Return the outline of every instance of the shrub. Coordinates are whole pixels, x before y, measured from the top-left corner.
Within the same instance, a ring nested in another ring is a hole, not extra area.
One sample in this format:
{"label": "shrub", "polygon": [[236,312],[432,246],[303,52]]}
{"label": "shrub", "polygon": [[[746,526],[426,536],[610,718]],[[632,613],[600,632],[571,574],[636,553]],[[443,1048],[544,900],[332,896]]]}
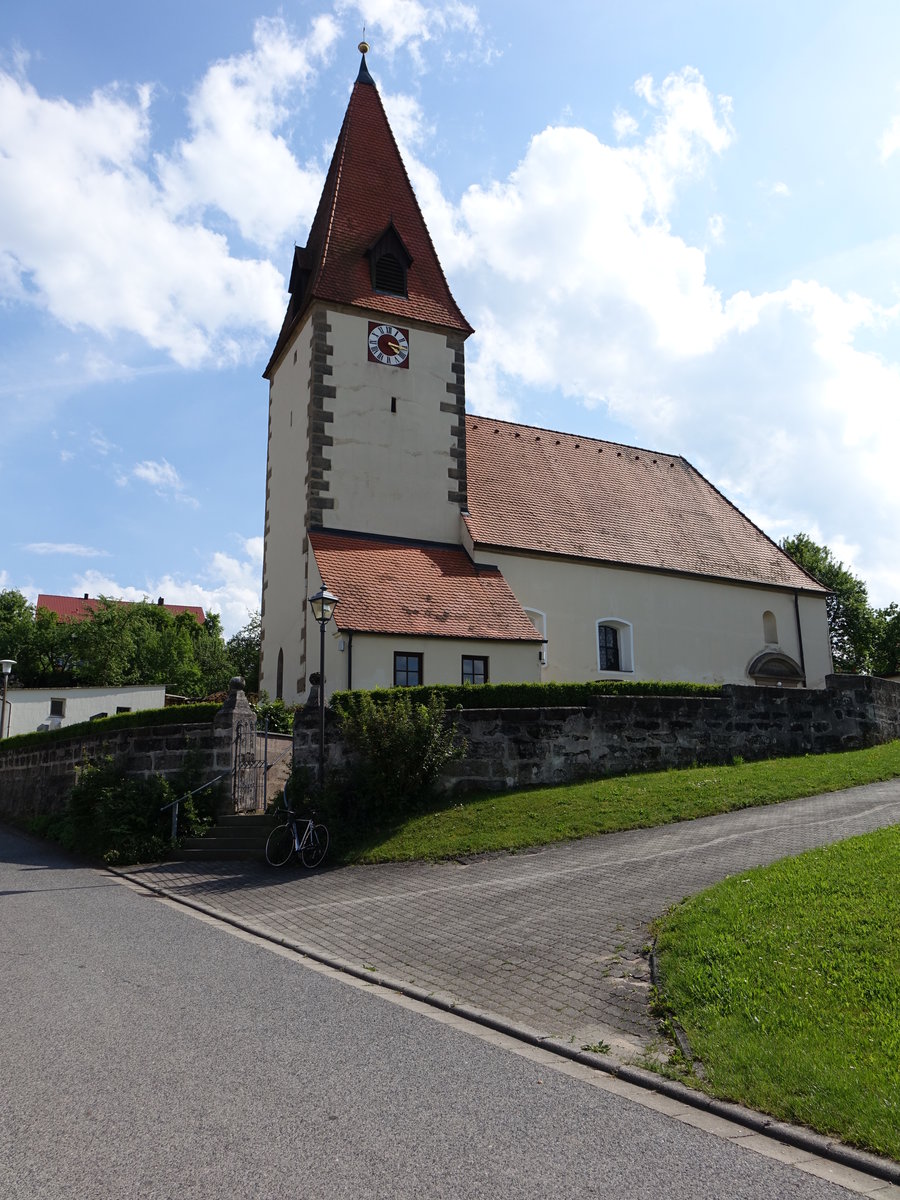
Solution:
{"label": "shrub", "polygon": [[370,692],[344,693],[348,701],[338,710],[345,741],[354,758],[348,783],[354,795],[352,816],[358,823],[403,815],[427,798],[446,763],[465,754],[466,745],[456,738],[456,723],[448,721],[444,701],[437,689],[423,702],[415,702],[408,689],[395,689],[385,699],[375,700]]}
{"label": "shrub", "polygon": [[165,707],[161,709],[148,709],[119,714],[49,730],[17,735],[2,741],[0,748],[4,751],[12,749],[28,749],[45,743],[90,737],[100,733],[113,732],[123,729],[175,724],[210,723],[221,705],[214,703],[200,703]]}
{"label": "shrub", "polygon": [[[393,697],[401,693],[409,696],[414,704],[427,704],[431,696],[437,694],[446,708],[494,708],[581,707],[590,705],[602,697],[612,695],[717,696],[721,694],[721,686],[683,682],[609,680],[580,683],[555,682],[541,683],[505,683],[477,685],[427,685],[409,688],[377,689],[369,693],[376,706],[390,704]],[[350,711],[357,702],[354,698],[362,693],[344,691],[333,694],[331,702],[337,712]]]}
{"label": "shrub", "polygon": [[178,806],[178,837],[203,833],[212,821],[218,803],[215,791],[211,786],[192,796],[186,795],[200,783],[195,767],[190,763],[170,782],[160,776],[133,778],[109,755],[81,768],[77,782],[62,813],[37,817],[31,823],[31,831],[59,841],[66,849],[113,864],[153,861],[166,857],[171,847],[171,810],[162,811],[176,797],[185,797]]}
{"label": "shrub", "polygon": [[286,705],[282,699],[269,700],[265,692],[253,707],[256,714],[258,732],[262,732],[267,718],[269,732],[292,734],[295,707]]}
{"label": "shrub", "polygon": [[170,816],[160,810],[174,798],[170,784],[157,775],[144,779],[130,778],[108,757],[95,763],[84,766],[70,797],[61,839],[64,845],[78,853],[110,863],[146,861],[164,857],[169,845]]}

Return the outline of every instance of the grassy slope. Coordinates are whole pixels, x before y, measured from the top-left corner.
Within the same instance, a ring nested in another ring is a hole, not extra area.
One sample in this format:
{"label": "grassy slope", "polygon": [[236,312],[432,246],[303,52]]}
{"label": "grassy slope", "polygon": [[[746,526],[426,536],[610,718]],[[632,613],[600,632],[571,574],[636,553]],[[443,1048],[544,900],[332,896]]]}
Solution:
{"label": "grassy slope", "polygon": [[862,751],[642,774],[552,787],[468,797],[407,819],[392,829],[375,830],[363,839],[341,847],[345,861],[375,862],[444,857],[526,847],[624,829],[648,827],[751,806],[767,804],[900,776],[900,741]]}
{"label": "grassy slope", "polygon": [[734,877],[676,908],[662,923],[657,943],[665,1003],[683,1026],[706,1071],[712,1092],[900,1159],[900,827],[892,827]]}

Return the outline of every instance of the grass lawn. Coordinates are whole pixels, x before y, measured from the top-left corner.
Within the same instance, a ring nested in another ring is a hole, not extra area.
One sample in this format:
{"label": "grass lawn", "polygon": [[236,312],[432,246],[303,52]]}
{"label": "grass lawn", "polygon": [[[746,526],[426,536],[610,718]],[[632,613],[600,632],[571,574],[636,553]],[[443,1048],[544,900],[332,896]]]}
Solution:
{"label": "grass lawn", "polygon": [[620,830],[653,826],[758,805],[763,805],[900,776],[900,741],[859,751],[658,772],[511,792],[480,794],[440,805],[388,828],[377,829],[335,848],[343,861],[375,862],[452,857],[490,851],[512,850]]}
{"label": "grass lawn", "polygon": [[663,1003],[681,1024],[704,1068],[709,1091],[900,1160],[900,827],[890,827],[731,878],[677,907],[661,921],[657,940]]}

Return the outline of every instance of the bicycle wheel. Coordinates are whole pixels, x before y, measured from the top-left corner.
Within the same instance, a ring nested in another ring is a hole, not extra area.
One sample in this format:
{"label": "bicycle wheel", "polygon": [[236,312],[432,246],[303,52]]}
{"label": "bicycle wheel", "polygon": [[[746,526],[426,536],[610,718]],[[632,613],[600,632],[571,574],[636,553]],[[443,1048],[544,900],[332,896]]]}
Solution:
{"label": "bicycle wheel", "polygon": [[286,865],[294,853],[294,836],[292,824],[284,824],[273,829],[267,840],[265,851],[267,863],[274,867],[280,867]]}
{"label": "bicycle wheel", "polygon": [[322,824],[317,824],[310,829],[308,838],[301,851],[301,859],[305,867],[314,868],[322,862],[327,852],[329,841],[328,829]]}

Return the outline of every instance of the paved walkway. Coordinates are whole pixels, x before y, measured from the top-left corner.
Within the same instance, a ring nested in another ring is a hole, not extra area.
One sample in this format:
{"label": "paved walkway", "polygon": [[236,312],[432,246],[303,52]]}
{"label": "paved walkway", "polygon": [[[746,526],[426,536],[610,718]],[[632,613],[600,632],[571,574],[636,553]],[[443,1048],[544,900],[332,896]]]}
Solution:
{"label": "paved walkway", "polygon": [[462,862],[351,867],[308,873],[298,866],[279,873],[256,863],[168,864],[131,868],[130,877],[240,920],[263,934],[285,939],[328,959],[507,1021],[532,1033],[580,1045],[607,1041],[615,1057],[627,1062],[653,1046],[658,1034],[648,1011],[649,965],[645,951],[651,921],[671,904],[731,874],[900,821],[900,780],[648,830],[633,831],[559,844],[516,855],[484,856]]}

